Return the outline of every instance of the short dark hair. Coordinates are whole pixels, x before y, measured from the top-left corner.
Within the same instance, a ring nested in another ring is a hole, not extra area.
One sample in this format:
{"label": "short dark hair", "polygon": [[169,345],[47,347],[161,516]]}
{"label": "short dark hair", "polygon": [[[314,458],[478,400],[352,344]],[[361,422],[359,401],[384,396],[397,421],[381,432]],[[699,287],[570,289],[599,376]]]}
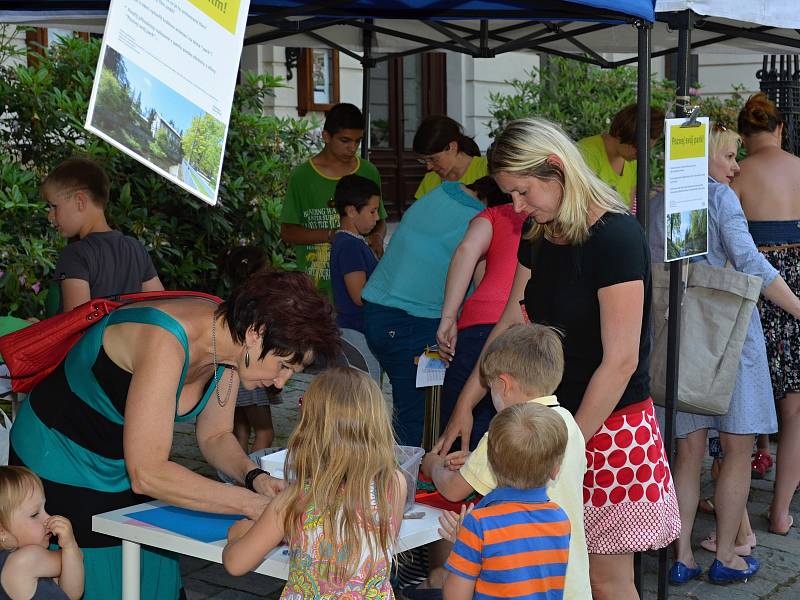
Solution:
{"label": "short dark hair", "polygon": [[363,130],[365,126],[363,114],[359,108],[352,104],[348,103],[341,103],[335,105],[327,112],[323,130],[333,135],[344,129]]}
{"label": "short dark hair", "polygon": [[263,335],[263,344],[259,358],[263,359],[270,351],[281,357],[289,357],[292,362],[301,362],[307,353],[312,353],[315,359],[319,357],[330,360],[339,354],[339,330],[335,322],[333,308],[328,300],[317,291],[312,280],[305,273],[274,270],[258,272],[250,276],[243,284],[232,291],[230,297],[218,307],[216,314],[223,317],[235,342],[243,344],[248,329],[252,327]]}
{"label": "short dark hair", "polygon": [[478,197],[487,204],[488,207],[492,207],[512,202],[510,194],[503,193],[492,176],[485,176],[471,183],[466,185],[467,188],[477,193]]}
{"label": "short dark hair", "polygon": [[[637,145],[637,119],[638,109],[637,104],[631,104],[620,110],[613,118],[610,126],[609,133],[612,137],[616,138],[620,143],[635,146]],[[649,140],[656,140],[660,137],[663,131],[663,122],[665,114],[662,109],[650,106],[650,123]]]}
{"label": "short dark hair", "polygon": [[229,281],[232,287],[236,287],[240,285],[251,275],[264,269],[268,264],[268,260],[266,252],[262,247],[254,246],[239,246],[227,253],[224,263],[224,275]]}
{"label": "short dark hair", "polygon": [[422,155],[431,155],[445,150],[451,142],[456,142],[460,151],[472,157],[480,156],[480,150],[477,144],[472,138],[465,135],[461,125],[451,118],[444,115],[431,115],[421,122],[415,134],[413,141],[413,149],[415,153]]}
{"label": "short dark hair", "polygon": [[357,210],[361,210],[368,202],[371,197],[376,196],[380,197],[380,188],[373,180],[354,174],[341,177],[336,186],[333,198],[333,204],[340,216],[345,216],[345,207],[352,206]]}
{"label": "short dark hair", "polygon": [[103,209],[107,206],[110,192],[110,181],[104,169],[94,161],[86,157],[74,156],[60,163],[45,177],[40,187],[42,196],[49,190],[77,191],[81,189],[88,191],[94,202]]}
{"label": "short dark hair", "polygon": [[526,402],[511,406],[498,413],[492,420],[489,427],[487,457],[496,478],[498,487],[510,487],[518,489],[532,489],[546,486],[555,467],[561,464],[565,453],[568,440],[568,430],[564,419],[552,408],[533,402]]}

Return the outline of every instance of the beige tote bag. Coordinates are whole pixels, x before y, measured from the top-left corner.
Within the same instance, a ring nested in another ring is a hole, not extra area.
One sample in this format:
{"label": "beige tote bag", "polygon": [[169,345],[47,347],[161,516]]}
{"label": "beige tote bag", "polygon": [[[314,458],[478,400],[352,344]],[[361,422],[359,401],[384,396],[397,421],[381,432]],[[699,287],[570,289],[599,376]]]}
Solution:
{"label": "beige tote bag", "polygon": [[[719,268],[703,263],[684,263],[683,273],[684,291],[681,318],[678,394],[676,409],[681,411],[709,415],[723,415],[728,412],[742,351],[750,320],[761,290],[761,278],[736,271],[730,268]],[[665,402],[669,286],[670,276],[668,264],[655,264],[652,271],[653,291],[652,301],[653,337],[650,371],[652,396],[655,403],[663,406]]]}

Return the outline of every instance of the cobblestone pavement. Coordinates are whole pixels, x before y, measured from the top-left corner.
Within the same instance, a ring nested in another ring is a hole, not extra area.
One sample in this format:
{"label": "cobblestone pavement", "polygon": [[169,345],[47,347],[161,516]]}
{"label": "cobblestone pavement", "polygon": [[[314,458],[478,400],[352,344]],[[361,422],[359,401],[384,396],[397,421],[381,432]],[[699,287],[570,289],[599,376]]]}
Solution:
{"label": "cobblestone pavement", "polygon": [[[748,510],[759,543],[752,554],[761,562],[761,571],[747,583],[724,586],[716,586],[709,583],[705,577],[681,587],[670,587],[668,598],[678,600],[800,600],[800,533],[794,527],[786,537],[768,533],[766,516],[772,492],[772,478],[775,473],[769,473],[768,479],[752,482]],[[232,577],[226,574],[221,566],[185,556],[181,562],[185,586],[189,600],[254,600],[258,598],[279,598],[283,582],[274,578],[253,574],[242,577]],[[276,432],[275,446],[283,445],[298,420],[297,399],[303,392],[312,376],[301,374],[288,384],[283,394],[283,404],[271,407]],[[215,472],[205,463],[196,446],[192,424],[177,424],[172,456],[175,460],[204,475],[215,476]],[[699,547],[699,542],[714,529],[713,516],[699,513],[694,532],[697,562],[706,570],[711,564],[714,556]],[[657,596],[657,556],[653,554],[643,556],[643,600],[655,600]],[[708,463],[704,470],[701,497],[713,495]],[[793,505],[794,514],[800,513],[800,495],[796,495]],[[384,388],[387,397],[392,396],[388,383]]]}

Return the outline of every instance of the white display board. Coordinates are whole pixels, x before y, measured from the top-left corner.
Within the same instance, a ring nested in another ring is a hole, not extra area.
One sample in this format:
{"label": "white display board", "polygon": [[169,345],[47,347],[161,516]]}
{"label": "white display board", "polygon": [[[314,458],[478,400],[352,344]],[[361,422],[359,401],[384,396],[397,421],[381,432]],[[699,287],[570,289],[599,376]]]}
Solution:
{"label": "white display board", "polygon": [[225,144],[250,0],[113,0],[110,6],[86,121],[86,128],[173,182],[212,205],[217,201]]}
{"label": "white display board", "polygon": [[708,134],[709,122],[707,117],[701,117],[690,123],[684,118],[665,120],[665,215],[665,256],[667,262],[706,254],[708,250]]}

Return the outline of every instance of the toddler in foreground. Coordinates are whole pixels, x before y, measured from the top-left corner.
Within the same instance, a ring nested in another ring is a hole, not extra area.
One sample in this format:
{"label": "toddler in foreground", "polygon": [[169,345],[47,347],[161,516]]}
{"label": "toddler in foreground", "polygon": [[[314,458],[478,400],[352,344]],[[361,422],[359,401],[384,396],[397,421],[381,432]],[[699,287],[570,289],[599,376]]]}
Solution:
{"label": "toddler in foreground", "polygon": [[[78,600],[84,593],[84,570],[82,553],[75,540],[70,522],[65,517],[48,515],[44,508],[45,501],[42,483],[38,476],[27,468],[11,466],[0,466],[0,599],[23,600]],[[51,536],[56,536],[62,550],[48,550]]]}
{"label": "toddler in foreground", "polygon": [[271,502],[257,521],[241,520],[230,528],[222,562],[229,573],[240,576],[256,567],[268,552],[286,539],[289,546],[290,563],[288,580],[280,598],[355,598],[394,599],[389,579],[392,550],[401,523],[406,491],[405,479],[397,464],[394,451],[395,441],[387,405],[376,383],[365,374],[353,368],[332,368],[315,378],[304,395],[300,422],[289,440],[284,472],[289,480],[288,487]]}

